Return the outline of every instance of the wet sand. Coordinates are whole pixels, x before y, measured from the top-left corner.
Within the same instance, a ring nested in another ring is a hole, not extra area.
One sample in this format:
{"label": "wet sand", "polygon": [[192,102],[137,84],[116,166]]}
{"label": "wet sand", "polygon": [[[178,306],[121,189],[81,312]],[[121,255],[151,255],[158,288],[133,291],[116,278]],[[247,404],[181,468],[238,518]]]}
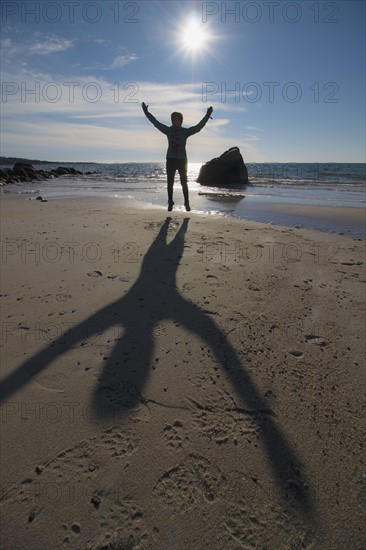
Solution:
{"label": "wet sand", "polygon": [[366,473],[364,441],[365,342],[364,337],[365,264],[364,243],[348,236],[180,211],[167,212],[161,208],[106,200],[31,201],[7,199],[1,202],[2,277],[1,402],[2,452],[1,549],[69,548],[80,549],[120,548],[185,550],[257,548],[360,549],[365,547]]}

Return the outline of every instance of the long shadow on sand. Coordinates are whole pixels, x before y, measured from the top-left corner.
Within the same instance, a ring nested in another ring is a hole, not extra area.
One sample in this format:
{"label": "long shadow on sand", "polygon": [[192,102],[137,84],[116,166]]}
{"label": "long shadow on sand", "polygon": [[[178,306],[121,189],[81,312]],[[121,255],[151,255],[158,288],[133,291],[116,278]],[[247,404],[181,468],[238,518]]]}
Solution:
{"label": "long shadow on sand", "polygon": [[123,327],[123,334],[117,341],[105,364],[97,387],[92,397],[93,405],[106,416],[112,416],[116,404],[130,410],[143,401],[142,392],[151,370],[154,346],[154,329],[164,320],[172,320],[200,338],[210,347],[216,360],[220,364],[232,386],[238,400],[238,407],[261,419],[261,437],[268,461],[272,468],[274,479],[285,498],[291,500],[307,521],[314,521],[314,503],[310,496],[311,491],[304,477],[300,460],[277,424],[267,404],[244,368],[235,350],[217,324],[195,304],[182,297],[177,288],[176,281],[177,270],[183,253],[185,236],[188,226],[189,219],[185,219],[171,242],[167,244],[167,235],[171,218],[167,217],[144,257],[139,276],[131,288],[119,299],[103,308],[72,329],[72,335],[67,331],[50,345],[18,367],[14,372],[4,379],[1,385],[1,401],[7,401],[11,395],[39,374],[61,355],[89,336],[116,326]]}

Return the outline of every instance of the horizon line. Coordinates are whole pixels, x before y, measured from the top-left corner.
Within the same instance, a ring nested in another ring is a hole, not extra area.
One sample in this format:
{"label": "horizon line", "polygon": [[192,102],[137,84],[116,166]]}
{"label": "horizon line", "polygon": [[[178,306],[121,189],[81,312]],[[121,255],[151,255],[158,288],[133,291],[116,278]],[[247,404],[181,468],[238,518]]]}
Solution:
{"label": "horizon line", "polygon": [[[147,160],[143,161],[131,160],[118,160],[114,161],[108,160],[99,160],[77,161],[63,160],[29,159],[25,157],[15,156],[0,156],[0,164],[5,164],[4,161],[8,159],[14,159],[8,162],[23,162],[27,161],[31,163],[46,163],[55,164],[59,163],[72,164],[145,164],[156,163],[160,164],[165,163],[166,159],[160,160]],[[268,161],[244,161],[245,164],[366,164],[366,159],[363,161],[334,161],[330,160],[324,161],[274,161],[276,160]],[[188,161],[188,164],[203,164],[209,161]]]}

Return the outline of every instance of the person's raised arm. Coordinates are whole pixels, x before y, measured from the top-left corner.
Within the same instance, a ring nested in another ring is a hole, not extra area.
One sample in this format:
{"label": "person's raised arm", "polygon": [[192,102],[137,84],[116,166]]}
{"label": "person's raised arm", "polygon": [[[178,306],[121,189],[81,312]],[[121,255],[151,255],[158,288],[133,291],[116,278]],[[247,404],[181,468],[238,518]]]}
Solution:
{"label": "person's raised arm", "polygon": [[188,136],[190,136],[194,134],[199,132],[206,124],[211,117],[212,119],[211,115],[213,111],[213,107],[212,106],[207,109],[207,110],[206,114],[198,124],[189,128],[188,129]]}
{"label": "person's raised arm", "polygon": [[148,119],[156,128],[162,132],[162,133],[167,134],[169,127],[159,122],[148,110],[148,105],[146,105],[143,101],[141,105],[145,115]]}

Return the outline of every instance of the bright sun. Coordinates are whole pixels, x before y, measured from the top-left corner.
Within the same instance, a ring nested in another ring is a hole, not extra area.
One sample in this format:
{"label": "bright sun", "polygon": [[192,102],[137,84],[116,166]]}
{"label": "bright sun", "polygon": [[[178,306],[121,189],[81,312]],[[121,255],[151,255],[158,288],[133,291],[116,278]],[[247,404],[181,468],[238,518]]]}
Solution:
{"label": "bright sun", "polygon": [[200,23],[196,20],[192,19],[187,25],[183,31],[182,40],[182,44],[184,48],[193,52],[197,52],[205,48],[207,44],[208,40],[208,34]]}

